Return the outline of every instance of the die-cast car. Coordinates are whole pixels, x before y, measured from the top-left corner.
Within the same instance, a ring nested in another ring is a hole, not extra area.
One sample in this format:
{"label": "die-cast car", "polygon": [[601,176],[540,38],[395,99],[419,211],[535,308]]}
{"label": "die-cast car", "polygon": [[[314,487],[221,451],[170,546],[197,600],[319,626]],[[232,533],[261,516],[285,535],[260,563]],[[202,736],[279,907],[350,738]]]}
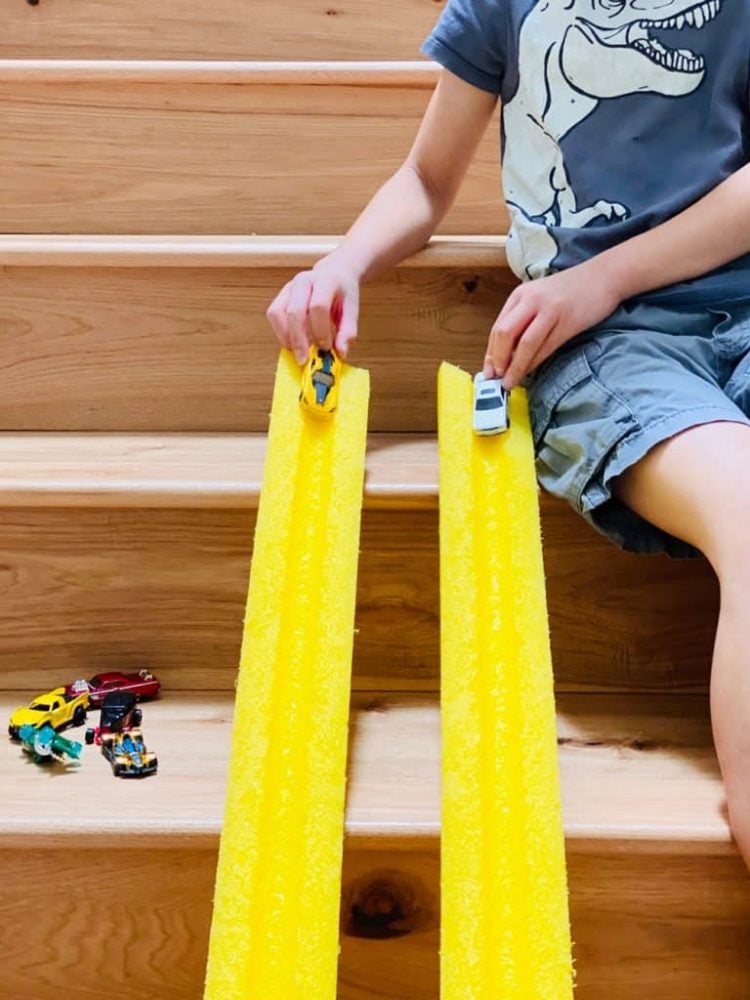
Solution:
{"label": "die-cast car", "polygon": [[474,386],[473,427],[476,434],[486,436],[498,434],[507,430],[509,426],[508,401],[508,393],[504,388],[500,379],[489,379],[481,372],[474,376]]}
{"label": "die-cast car", "polygon": [[85,735],[85,742],[89,745],[96,744],[100,746],[105,735],[123,733],[140,725],[142,718],[141,710],[136,707],[137,701],[135,695],[127,691],[116,691],[106,695],[102,703],[99,726],[87,729]]}
{"label": "die-cast car", "polygon": [[73,695],[67,693],[65,688],[59,687],[32,700],[28,706],[17,708],[10,716],[8,731],[11,739],[17,739],[22,726],[31,725],[37,728],[47,723],[57,732],[67,726],[79,726],[85,724],[89,702],[88,691]]}
{"label": "die-cast car", "polygon": [[143,777],[156,772],[158,765],[157,755],[147,751],[141,731],[137,729],[132,729],[122,733],[111,733],[101,736],[101,749],[103,754],[112,766],[113,774],[117,777]]}
{"label": "die-cast car", "polygon": [[300,403],[304,411],[316,417],[328,418],[334,413],[338,405],[342,363],[334,351],[321,349],[313,344],[310,348],[308,359],[303,370],[300,394]]}
{"label": "die-cast car", "polygon": [[79,693],[84,690],[88,692],[91,706],[96,707],[101,706],[107,694],[117,691],[126,691],[133,694],[138,701],[155,698],[159,695],[161,688],[161,683],[150,671],[144,668],[137,672],[125,673],[115,671],[97,674],[89,680],[78,679],[65,689],[70,694]]}

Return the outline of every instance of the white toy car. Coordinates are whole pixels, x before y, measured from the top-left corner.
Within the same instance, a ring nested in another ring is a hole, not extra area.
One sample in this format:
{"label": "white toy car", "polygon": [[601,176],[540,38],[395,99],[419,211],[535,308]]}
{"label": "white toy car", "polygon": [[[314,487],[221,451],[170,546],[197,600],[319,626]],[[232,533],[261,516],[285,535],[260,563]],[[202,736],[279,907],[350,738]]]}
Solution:
{"label": "white toy car", "polygon": [[500,379],[487,379],[481,371],[474,376],[474,395],[473,424],[475,433],[479,435],[493,435],[501,433],[507,430],[509,426],[508,401],[509,394],[504,388]]}

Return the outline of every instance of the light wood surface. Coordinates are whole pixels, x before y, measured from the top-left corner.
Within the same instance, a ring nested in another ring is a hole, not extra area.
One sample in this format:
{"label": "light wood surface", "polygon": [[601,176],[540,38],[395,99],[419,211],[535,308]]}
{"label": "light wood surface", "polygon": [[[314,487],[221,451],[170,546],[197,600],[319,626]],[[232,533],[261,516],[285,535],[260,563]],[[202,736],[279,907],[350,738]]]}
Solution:
{"label": "light wood surface", "polygon": [[[30,433],[0,433],[0,504],[4,507],[69,507],[257,509],[268,442],[264,434],[144,434]],[[418,435],[375,435],[368,437],[364,502],[369,507],[417,508],[437,509],[437,458],[434,440]]]}
{"label": "light wood surface", "polygon": [[[279,70],[280,84],[174,83],[139,83],[130,75],[125,82],[36,82],[33,75],[22,81],[0,83],[0,100],[3,153],[0,159],[0,211],[4,232],[27,233],[263,234],[345,232],[372,195],[406,158],[431,93],[422,86],[339,85],[335,82],[318,85],[285,83]],[[498,114],[485,135],[455,204],[440,227],[443,233],[495,234],[507,231],[507,217],[500,195]]]}
{"label": "light wood surface", "polygon": [[279,85],[323,85],[430,88],[435,87],[440,69],[439,65],[430,61],[363,60],[353,61],[327,60],[266,60],[262,61],[201,59],[193,60],[13,59],[0,59],[0,83],[14,83],[30,80],[37,83],[115,83],[120,84],[205,83]]}
{"label": "light wood surface", "polygon": [[[140,435],[28,435],[0,435],[0,558],[3,601],[0,610],[0,669],[5,687],[54,685],[57,666],[81,664],[87,670],[149,662],[182,688],[231,688],[235,672],[264,446],[261,437]],[[685,562],[626,555],[589,528],[567,505],[542,494],[542,510],[553,659],[557,688],[579,690],[704,690],[707,683],[718,603],[717,584],[705,560]],[[355,687],[434,690],[438,682],[438,541],[437,474],[434,441],[416,437],[371,436],[368,455],[358,594]]]}
{"label": "light wood surface", "polygon": [[[0,851],[3,876],[0,898],[5,918],[0,925],[0,950],[3,955],[3,1000],[56,1000],[66,990],[85,1000],[111,1000],[113,974],[118,976],[118,994],[128,1000],[199,1000],[202,991],[216,855],[213,851],[74,848],[70,850]],[[750,901],[746,876],[737,857],[572,854],[570,861],[572,926],[576,945],[578,984],[576,996],[588,1000],[632,1000],[635,982],[648,1000],[745,1000],[750,992]],[[351,839],[345,848],[339,1000],[438,1000],[438,939],[436,903],[439,881],[437,845],[415,841],[414,849],[360,847]]]}
{"label": "light wood surface", "polygon": [[[339,244],[343,237],[334,235],[294,236],[238,236],[98,235],[0,234],[0,267],[25,266],[45,267],[140,268],[308,268]],[[424,267],[507,268],[505,251],[506,237],[501,235],[468,235],[446,236],[436,235],[421,249],[396,265],[397,269]]]}
{"label": "light wood surface", "polygon": [[[292,267],[263,267],[246,270],[229,267],[107,267],[106,250],[100,266],[6,266],[0,275],[0,429],[127,431],[265,431],[279,346],[264,313],[269,303],[296,272]],[[475,265],[472,252],[465,266],[399,268],[362,289],[358,342],[351,359],[372,372],[371,431],[434,431],[436,424],[436,371],[444,356],[472,371],[480,366],[490,328],[515,282],[507,269]],[[289,251],[269,251],[280,261]],[[5,260],[0,240],[0,264]]]}
{"label": "light wood surface", "polygon": [[[229,696],[168,697],[144,706],[144,731],[163,761],[160,775],[136,784],[115,780],[97,751],[86,747],[80,772],[55,779],[21,759],[18,747],[0,743],[0,775],[5,792],[0,847],[4,1000],[54,1000],[65,987],[87,1000],[106,1000],[112,968],[119,970],[124,997],[196,1000],[201,994],[231,711]],[[561,772],[568,839],[572,921],[580,995],[589,1000],[631,1000],[634,981],[655,1000],[703,1000],[715,996],[744,1000],[750,989],[750,882],[729,842],[715,760],[710,746],[706,701],[696,698],[560,697]],[[343,1000],[437,1000],[438,896],[438,711],[434,698],[372,695],[355,699],[342,908],[342,951],[339,996]],[[3,712],[15,702],[7,694],[0,697]]]}
{"label": "light wood surface", "polygon": [[430,0],[380,0],[375,18],[371,7],[361,0],[343,0],[326,6],[311,0],[297,0],[292,4],[261,3],[245,0],[164,0],[157,6],[147,0],[45,0],[36,7],[10,1],[0,8],[0,54],[6,58],[36,58],[261,59],[417,59],[419,46],[437,19],[441,7]]}
{"label": "light wood surface", "polygon": [[[699,696],[560,695],[558,730],[564,819],[569,852],[649,852],[725,854],[733,852],[724,807],[724,795],[712,746],[706,699]],[[85,747],[80,766],[67,775],[35,766],[11,740],[0,743],[0,771],[5,800],[0,825],[0,848],[58,847],[65,838],[75,838],[79,847],[124,844],[182,849],[211,847],[220,831],[232,712],[230,694],[171,694],[166,687],[163,698],[142,707],[145,742],[159,754],[159,776],[138,782],[115,781],[97,748]],[[439,832],[439,785],[440,763],[439,712],[436,696],[370,693],[353,696],[346,828],[349,836],[376,841],[383,838],[436,837]],[[6,692],[0,700],[0,710],[5,718],[20,701]],[[37,797],[44,796],[45,809],[31,807]],[[82,729],[66,731],[69,738],[83,737]]]}
{"label": "light wood surface", "polygon": [[[0,677],[8,689],[55,687],[60,671],[89,674],[102,670],[149,665],[174,689],[234,688],[253,537],[254,512],[247,510],[36,509],[0,509]],[[437,681],[437,512],[366,510],[363,519],[355,642],[357,687],[435,688]]]}

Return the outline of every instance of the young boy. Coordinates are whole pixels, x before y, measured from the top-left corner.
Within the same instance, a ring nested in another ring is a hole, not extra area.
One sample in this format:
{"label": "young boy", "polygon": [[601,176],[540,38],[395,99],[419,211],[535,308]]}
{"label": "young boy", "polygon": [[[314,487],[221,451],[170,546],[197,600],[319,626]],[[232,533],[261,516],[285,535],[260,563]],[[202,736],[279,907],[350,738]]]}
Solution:
{"label": "young boy", "polygon": [[734,835],[750,865],[750,675],[747,601],[750,590],[750,165],[750,107],[750,0],[450,0],[421,50],[445,67],[405,164],[379,190],[336,250],[283,287],[266,313],[280,341],[304,361],[310,341],[345,353],[356,336],[359,286],[425,244],[452,203],[499,97],[502,103],[503,185],[511,216],[507,259],[521,283],[508,298],[490,332],[484,368],[510,388],[522,381],[529,391],[539,479],[547,490],[568,500],[592,525],[629,551],[707,556],[721,583],[721,605],[711,682],[712,720]]}

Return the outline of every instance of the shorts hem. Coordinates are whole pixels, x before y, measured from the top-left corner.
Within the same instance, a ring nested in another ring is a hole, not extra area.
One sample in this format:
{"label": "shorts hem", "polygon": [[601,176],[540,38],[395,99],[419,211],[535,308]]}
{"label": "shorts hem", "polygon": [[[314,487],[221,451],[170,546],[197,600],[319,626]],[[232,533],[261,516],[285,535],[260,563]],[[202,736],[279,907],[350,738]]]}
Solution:
{"label": "shorts hem", "polygon": [[665,532],[646,521],[612,496],[611,482],[639,461],[657,445],[690,428],[716,422],[731,422],[750,426],[750,420],[741,410],[719,405],[713,406],[704,404],[675,414],[669,414],[626,435],[603,462],[600,475],[591,478],[582,491],[579,500],[579,511],[597,530],[606,535],[620,547],[627,551],[640,554],[666,553],[675,558],[694,558],[702,555],[694,546]]}

